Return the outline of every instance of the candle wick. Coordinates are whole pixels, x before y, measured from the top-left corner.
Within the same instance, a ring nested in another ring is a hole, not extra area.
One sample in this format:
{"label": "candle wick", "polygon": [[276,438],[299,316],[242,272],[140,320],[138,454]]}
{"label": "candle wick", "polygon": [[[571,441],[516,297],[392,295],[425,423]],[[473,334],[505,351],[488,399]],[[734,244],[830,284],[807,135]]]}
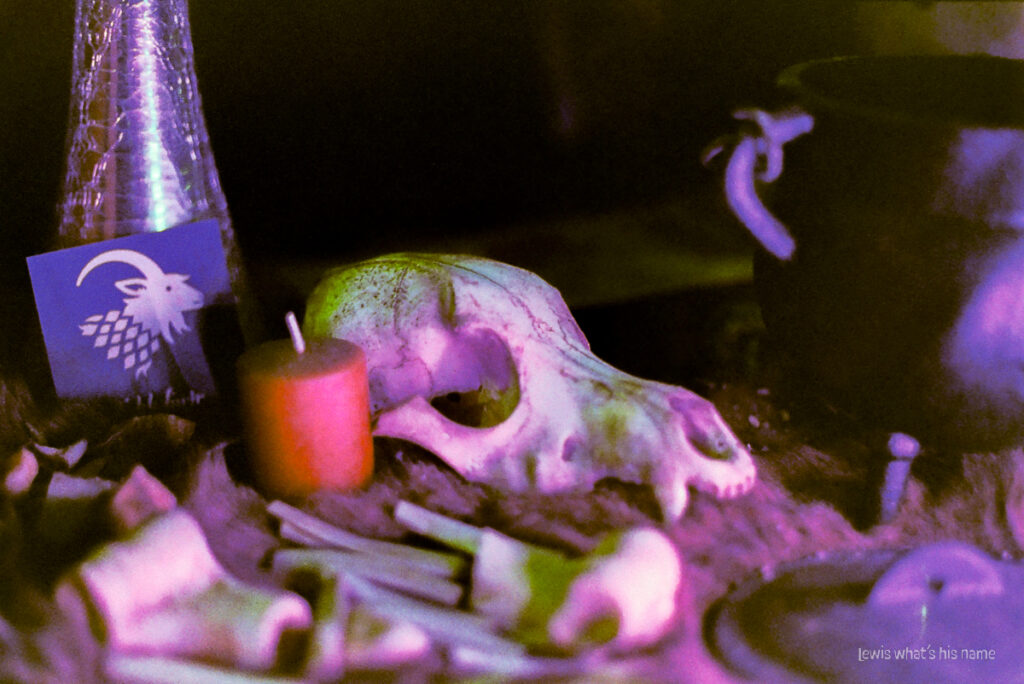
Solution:
{"label": "candle wick", "polygon": [[301,332],[297,319],[293,311],[288,311],[285,317],[286,322],[296,354],[303,354],[306,349],[306,344]]}

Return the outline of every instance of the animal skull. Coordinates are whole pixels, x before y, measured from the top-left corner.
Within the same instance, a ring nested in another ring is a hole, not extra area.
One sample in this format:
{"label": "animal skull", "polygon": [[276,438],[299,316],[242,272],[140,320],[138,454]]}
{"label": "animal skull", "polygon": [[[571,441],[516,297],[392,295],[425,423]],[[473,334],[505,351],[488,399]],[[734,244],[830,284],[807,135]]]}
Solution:
{"label": "animal skull", "polygon": [[[749,454],[707,399],[681,387],[640,379],[617,370],[596,357],[558,292],[535,274],[499,262],[471,256],[393,254],[328,272],[310,296],[303,328],[308,336],[332,336],[356,342],[367,354],[375,435],[402,438],[432,451],[467,479],[519,492],[534,489],[547,493],[588,489],[607,476],[652,486],[666,519],[679,519],[686,507],[689,485],[724,499],[744,493],[754,484],[755,467]],[[473,420],[453,415],[452,398],[470,404]]]}

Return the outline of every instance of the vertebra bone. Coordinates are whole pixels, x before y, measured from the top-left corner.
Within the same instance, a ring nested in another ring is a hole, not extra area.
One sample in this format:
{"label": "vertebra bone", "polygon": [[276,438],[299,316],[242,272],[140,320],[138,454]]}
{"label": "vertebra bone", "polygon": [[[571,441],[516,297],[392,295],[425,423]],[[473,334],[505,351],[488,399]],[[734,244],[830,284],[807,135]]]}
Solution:
{"label": "vertebra bone", "polygon": [[[377,420],[375,435],[405,439],[432,451],[467,479],[519,492],[534,489],[548,493],[589,488],[607,476],[652,486],[666,519],[678,519],[686,508],[688,484],[723,499],[745,493],[754,483],[755,467],[749,454],[723,420],[711,402],[684,388],[635,378],[597,359],[558,292],[535,274],[496,261],[470,256],[393,254],[328,272],[309,298],[303,329],[308,336],[332,336],[352,340],[366,351],[370,376],[371,406]],[[474,424],[453,421],[434,406],[450,395],[472,396],[472,392],[491,398]]]}

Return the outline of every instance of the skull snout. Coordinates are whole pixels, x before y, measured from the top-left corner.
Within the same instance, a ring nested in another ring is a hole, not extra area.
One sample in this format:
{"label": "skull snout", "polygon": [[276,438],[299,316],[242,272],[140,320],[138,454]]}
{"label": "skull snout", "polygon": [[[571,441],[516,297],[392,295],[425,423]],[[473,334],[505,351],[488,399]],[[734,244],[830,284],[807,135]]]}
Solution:
{"label": "skull snout", "polygon": [[710,459],[728,461],[734,458],[737,451],[742,449],[728,427],[721,418],[713,404],[708,400],[695,394],[676,394],[669,398],[669,406],[676,415],[680,427],[686,440],[703,455]]}

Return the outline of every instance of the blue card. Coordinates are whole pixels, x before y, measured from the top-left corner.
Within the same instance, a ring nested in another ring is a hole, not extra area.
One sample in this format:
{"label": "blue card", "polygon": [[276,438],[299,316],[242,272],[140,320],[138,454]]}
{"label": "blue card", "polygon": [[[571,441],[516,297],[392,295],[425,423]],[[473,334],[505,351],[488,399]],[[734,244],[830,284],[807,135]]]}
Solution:
{"label": "blue card", "polygon": [[234,302],[218,222],[208,219],[162,231],[118,238],[29,257],[27,263],[57,395],[67,398],[110,396],[130,398],[157,395],[165,398],[188,397],[193,401],[215,392],[213,377],[202,337],[203,315],[214,307],[230,306]]}

